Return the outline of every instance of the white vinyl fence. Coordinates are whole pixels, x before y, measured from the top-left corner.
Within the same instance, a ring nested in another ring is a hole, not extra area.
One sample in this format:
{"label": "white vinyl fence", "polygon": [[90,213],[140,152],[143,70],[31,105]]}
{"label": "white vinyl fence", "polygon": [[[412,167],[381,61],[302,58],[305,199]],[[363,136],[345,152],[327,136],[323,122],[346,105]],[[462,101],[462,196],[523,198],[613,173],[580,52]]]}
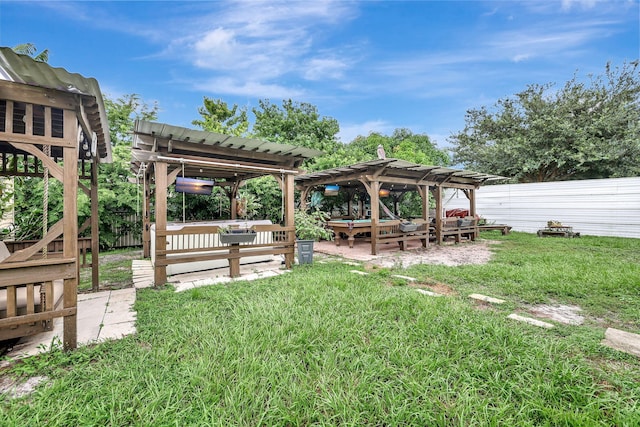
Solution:
{"label": "white vinyl fence", "polygon": [[[513,230],[534,233],[538,230],[544,228],[549,220],[559,221],[564,225],[573,227],[573,231],[586,235],[640,238],[640,177],[553,182],[518,184],[492,185],[482,186],[476,193],[476,212],[491,223],[512,225]],[[446,191],[443,199],[445,210],[457,208],[469,209],[469,202],[461,191]]]}

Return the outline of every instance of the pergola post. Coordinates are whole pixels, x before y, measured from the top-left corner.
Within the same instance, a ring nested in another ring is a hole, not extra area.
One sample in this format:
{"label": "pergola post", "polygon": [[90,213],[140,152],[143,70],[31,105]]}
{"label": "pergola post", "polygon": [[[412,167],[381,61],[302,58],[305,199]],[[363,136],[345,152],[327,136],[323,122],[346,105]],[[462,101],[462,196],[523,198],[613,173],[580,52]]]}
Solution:
{"label": "pergola post", "polygon": [[[427,231],[430,227],[429,204],[429,184],[425,185],[420,185],[416,187],[421,198],[422,214],[422,218],[426,223]],[[422,241],[423,247],[427,247],[429,243],[429,236],[427,235],[426,239]]]}
{"label": "pergola post", "polygon": [[436,203],[436,241],[438,245],[442,245],[443,240],[442,230],[443,218],[442,189],[440,185],[436,185],[434,191],[434,195]]}
{"label": "pergola post", "polygon": [[143,230],[142,231],[143,257],[146,258],[151,258],[150,247],[151,237],[150,228],[151,224],[150,215],[150,205],[151,193],[149,180],[150,176],[147,169],[143,168],[142,172],[143,184],[143,200],[141,210]]}
{"label": "pergola post", "polygon": [[92,290],[96,293],[99,289],[99,214],[98,191],[98,161],[95,155],[92,160],[91,169],[91,186],[90,190],[91,208],[91,215],[90,219],[91,223],[91,258],[92,280]]}
{"label": "pergola post", "polygon": [[[295,210],[294,201],[294,177],[291,173],[284,176],[284,181],[282,184],[282,190],[284,194],[284,227],[295,226],[294,214]],[[294,261],[294,250],[285,254],[285,268],[290,269]],[[294,243],[295,239],[295,231],[287,234],[289,243]]]}
{"label": "pergola post", "polygon": [[164,285],[167,281],[166,264],[166,254],[159,254],[159,250],[166,250],[167,208],[167,162],[155,162],[154,173],[155,171],[155,223],[156,227],[155,242],[156,254],[155,258],[154,279],[154,286]]}
{"label": "pergola post", "polygon": [[376,256],[377,252],[377,240],[379,217],[379,197],[380,181],[371,181],[369,186],[367,188],[370,198],[371,220],[371,254]]}
{"label": "pergola post", "polygon": [[[468,195],[470,207],[469,213],[471,217],[476,218],[476,204],[475,189],[469,189],[468,191]],[[471,240],[474,240],[479,237],[479,232],[477,226],[477,221],[475,222],[476,226],[475,231],[473,234],[473,239]]]}
{"label": "pergola post", "polygon": [[237,182],[233,182],[227,191],[227,194],[229,198],[230,208],[230,218],[234,220],[237,219],[237,198],[238,190],[240,186],[240,182],[236,181]]}
{"label": "pergola post", "polygon": [[[76,117],[73,111],[64,110],[64,119],[65,140],[73,142],[73,146],[64,146],[63,151],[63,191],[64,207],[63,212],[64,216],[63,235],[63,258],[74,258],[74,270],[78,272],[78,247],[77,200],[78,186],[77,149],[75,145],[78,130]],[[63,349],[68,350],[75,349],[77,345],[77,311],[74,310],[72,314],[63,316]],[[77,309],[77,298],[78,276],[77,274],[72,278],[63,278],[63,308],[68,309]]]}

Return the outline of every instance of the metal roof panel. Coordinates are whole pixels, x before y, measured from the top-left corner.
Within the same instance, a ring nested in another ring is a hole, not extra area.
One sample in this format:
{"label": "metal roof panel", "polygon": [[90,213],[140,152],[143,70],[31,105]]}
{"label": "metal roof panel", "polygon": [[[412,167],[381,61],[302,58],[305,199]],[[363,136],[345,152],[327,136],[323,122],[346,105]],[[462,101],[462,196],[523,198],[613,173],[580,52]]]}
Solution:
{"label": "metal roof panel", "polygon": [[105,162],[111,162],[111,145],[109,127],[101,91],[96,78],[88,78],[76,73],[71,73],[63,68],[53,67],[46,63],[37,61],[26,55],[18,54],[8,47],[0,47],[0,79],[7,81],[80,95],[84,106],[95,111],[96,104],[99,113],[95,115],[91,114],[87,116],[98,138],[99,150],[101,160]]}

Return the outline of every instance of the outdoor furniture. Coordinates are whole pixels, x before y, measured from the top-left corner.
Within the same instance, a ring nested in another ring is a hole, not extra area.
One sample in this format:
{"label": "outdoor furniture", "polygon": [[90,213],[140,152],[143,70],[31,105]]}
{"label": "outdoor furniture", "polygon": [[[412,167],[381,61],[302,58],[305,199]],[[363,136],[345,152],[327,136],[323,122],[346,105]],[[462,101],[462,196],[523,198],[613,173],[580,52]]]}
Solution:
{"label": "outdoor furniture", "polygon": [[511,231],[512,227],[504,224],[493,224],[489,225],[485,224],[486,225],[479,225],[478,227],[479,231],[487,231],[496,230],[501,231],[502,235],[507,235]]}
{"label": "outdoor furniture", "polygon": [[[469,203],[468,216],[475,216],[475,193],[480,187],[490,181],[504,179],[499,176],[469,171],[452,169],[435,165],[418,164],[399,159],[381,158],[315,172],[295,177],[296,187],[300,192],[301,209],[305,209],[307,201],[315,191],[338,187],[338,191],[344,198],[345,205],[340,206],[341,211],[361,217],[371,217],[380,230],[371,230],[371,254],[375,255],[380,241],[388,238],[389,230],[384,229],[388,224],[381,226],[381,211],[389,217],[397,217],[399,209],[405,195],[415,193],[420,202],[420,211],[410,214],[426,222],[435,217],[436,225],[433,239],[440,245],[446,236],[441,234],[444,209],[443,192],[449,188],[455,189],[465,196]],[[430,239],[428,226],[423,226],[416,229],[424,235],[402,235],[402,229],[392,230],[391,233],[398,242],[405,242],[410,239]],[[459,232],[457,223],[454,230],[447,227],[446,233],[457,236],[458,241],[462,236],[477,237],[478,230],[475,223]],[[357,233],[366,226],[360,226],[354,220],[352,229],[343,233],[354,240]],[[381,204],[381,198],[386,198],[386,202]]]}
{"label": "outdoor furniture", "polygon": [[406,244],[410,241],[420,241],[423,248],[427,246],[427,242],[430,233],[428,221],[420,219],[414,219],[411,227],[403,227],[403,223],[399,220],[387,221],[379,225],[377,230],[377,234],[372,236],[372,240],[375,238],[376,253],[378,244],[397,242],[401,251],[406,250]]}
{"label": "outdoor furniture", "polygon": [[[239,276],[239,260],[245,256],[243,248],[252,249],[251,255],[283,255],[285,269],[293,265],[295,252],[294,191],[294,175],[298,174],[304,160],[318,156],[323,153],[314,149],[173,126],[168,124],[137,120],[134,125],[132,152],[132,171],[140,177],[145,201],[141,204],[143,225],[142,229],[143,257],[154,257],[154,284],[159,287],[167,282],[167,267],[174,264],[228,260],[231,277]],[[213,226],[199,230],[169,230],[167,225],[168,219],[168,202],[171,189],[178,177],[188,177],[201,180],[215,181],[215,188],[222,189],[229,199],[229,220],[234,221],[243,216],[243,204],[239,192],[245,181],[263,176],[271,176],[277,181],[281,191],[281,225],[261,225],[253,227],[258,235],[254,241],[248,244],[240,244],[235,248],[208,243],[203,247],[187,249],[188,247],[168,249],[167,244],[173,237],[183,234],[217,234],[217,227]],[[273,242],[261,242],[261,230],[273,236]],[[153,210],[155,221],[155,236],[151,236],[151,214]],[[151,206],[152,194],[156,207]],[[151,255],[152,241],[155,249]]]}
{"label": "outdoor furniture", "polygon": [[340,219],[336,220],[330,220],[326,225],[334,231],[335,241],[336,246],[340,246],[341,238],[341,234],[347,235],[348,240],[348,244],[350,248],[353,248],[356,234],[360,234],[371,233],[372,229],[371,220],[367,219],[354,220],[350,219]]}
{"label": "outdoor furniture", "polygon": [[477,220],[473,217],[460,218],[456,217],[442,218],[441,229],[441,235],[445,238],[451,236],[455,237],[455,242],[458,243],[464,238],[474,241],[476,238],[478,233]]}
{"label": "outdoor furniture", "polygon": [[[217,221],[182,223],[169,223],[162,234],[166,239],[166,249],[156,248],[156,238],[159,234],[154,223],[151,227],[151,259],[153,267],[164,266],[168,275],[172,275],[228,267],[230,268],[230,277],[238,277],[240,265],[259,262],[272,261],[275,255],[281,255],[288,251],[293,249],[293,241],[288,240],[287,233],[291,233],[293,227],[287,228],[272,224],[270,220],[221,220]],[[256,233],[250,235],[252,241],[225,244],[219,232],[222,227],[237,227],[241,225],[249,227]],[[162,260],[156,255],[163,255]]]}
{"label": "outdoor furniture", "polygon": [[540,237],[548,237],[546,236],[555,237],[568,237],[566,238],[580,237],[580,232],[573,232],[573,227],[563,226],[548,226],[547,228],[538,230],[536,234]]}
{"label": "outdoor furniture", "polygon": [[[35,60],[29,56],[18,54],[8,47],[0,47],[0,150],[3,160],[0,165],[0,176],[7,178],[18,176],[43,180],[42,215],[44,229],[34,242],[26,244],[16,242],[10,254],[0,262],[0,289],[4,293],[5,308],[0,315],[0,339],[23,336],[51,326],[54,318],[62,318],[63,330],[62,344],[66,351],[77,346],[77,293],[80,263],[79,235],[86,229],[91,231],[91,253],[96,259],[99,252],[98,228],[99,224],[98,195],[98,164],[112,162],[108,122],[101,91],[97,81]],[[55,180],[60,185],[62,197],[56,221],[49,217],[49,180]],[[91,214],[85,224],[78,224],[78,197],[81,192],[91,201]],[[93,290],[99,290],[99,266],[96,262],[91,265]],[[55,290],[58,283],[62,284],[62,305],[57,307],[58,295]],[[53,252],[48,250],[54,241],[61,241],[60,247]]]}

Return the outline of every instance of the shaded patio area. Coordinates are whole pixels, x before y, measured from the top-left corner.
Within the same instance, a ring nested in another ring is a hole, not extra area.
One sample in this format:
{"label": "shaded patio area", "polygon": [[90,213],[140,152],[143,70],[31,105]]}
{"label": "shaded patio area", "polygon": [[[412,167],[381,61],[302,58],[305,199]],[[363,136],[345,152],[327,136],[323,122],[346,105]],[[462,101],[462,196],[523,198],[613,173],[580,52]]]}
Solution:
{"label": "shaded patio area", "polygon": [[413,265],[424,264],[434,264],[451,266],[473,264],[484,264],[491,259],[492,253],[489,246],[498,242],[480,239],[462,244],[456,244],[452,241],[446,241],[440,245],[429,244],[425,249],[418,240],[405,243],[405,251],[399,251],[397,243],[387,243],[380,245],[376,255],[370,255],[370,241],[366,239],[356,239],[352,249],[345,242],[337,247],[334,241],[323,241],[314,243],[314,260],[320,260],[325,256],[341,257],[347,260],[366,263],[387,268],[406,268]]}

